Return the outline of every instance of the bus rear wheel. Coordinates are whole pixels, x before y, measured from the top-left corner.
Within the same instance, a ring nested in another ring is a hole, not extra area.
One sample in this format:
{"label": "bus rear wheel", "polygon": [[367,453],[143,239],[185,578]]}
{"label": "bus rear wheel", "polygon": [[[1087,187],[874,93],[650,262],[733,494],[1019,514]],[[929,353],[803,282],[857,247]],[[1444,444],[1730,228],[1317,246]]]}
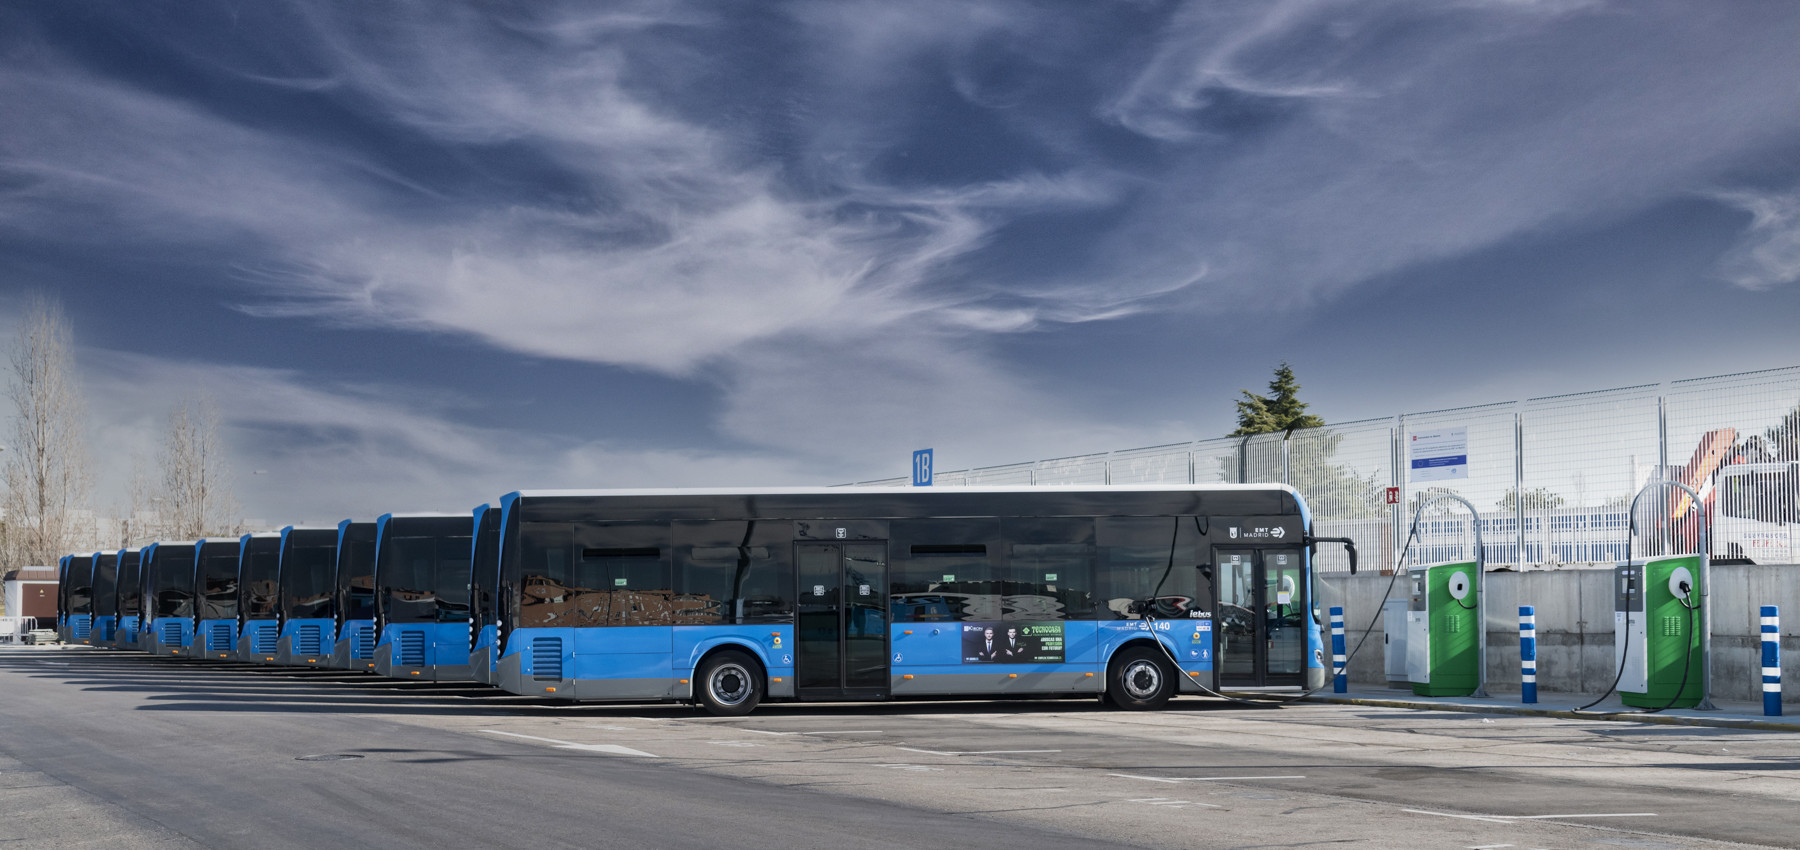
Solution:
{"label": "bus rear wheel", "polygon": [[746,653],[736,650],[725,650],[710,655],[695,673],[696,701],[707,712],[716,716],[742,716],[751,712],[760,702],[765,692],[765,686],[759,665]]}
{"label": "bus rear wheel", "polygon": [[1162,708],[1174,694],[1175,684],[1172,672],[1165,659],[1156,651],[1148,647],[1136,646],[1120,651],[1109,666],[1106,693],[1112,705],[1129,710],[1153,710]]}

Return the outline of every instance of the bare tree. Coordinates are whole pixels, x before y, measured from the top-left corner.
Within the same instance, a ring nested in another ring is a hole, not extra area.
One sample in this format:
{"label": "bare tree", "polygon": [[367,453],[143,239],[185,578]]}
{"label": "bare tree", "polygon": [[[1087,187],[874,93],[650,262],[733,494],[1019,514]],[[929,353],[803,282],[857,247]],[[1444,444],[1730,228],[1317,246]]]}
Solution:
{"label": "bare tree", "polygon": [[72,329],[59,304],[41,295],[30,299],[9,353],[10,373],[6,393],[14,408],[9,447],[5,453],[6,513],[5,557],[13,566],[54,564],[78,542],[92,482],[83,431],[85,411],[71,360]]}
{"label": "bare tree", "polygon": [[209,397],[204,396],[182,401],[172,410],[160,458],[162,493],[157,506],[164,534],[175,539],[191,539],[213,534],[227,534],[235,532],[238,507],[234,497],[231,473],[220,434],[220,419],[217,407]]}
{"label": "bare tree", "polygon": [[127,501],[120,524],[120,548],[130,548],[144,545],[161,537],[159,517],[154,511],[154,505],[164,499],[157,495],[143,453],[134,449],[131,455],[131,466],[126,493]]}

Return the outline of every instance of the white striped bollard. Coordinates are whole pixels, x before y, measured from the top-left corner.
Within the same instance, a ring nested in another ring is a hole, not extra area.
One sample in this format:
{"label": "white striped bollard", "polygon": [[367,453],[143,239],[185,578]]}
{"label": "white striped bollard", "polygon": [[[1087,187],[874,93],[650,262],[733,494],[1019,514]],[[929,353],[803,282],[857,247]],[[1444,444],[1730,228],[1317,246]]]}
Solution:
{"label": "white striped bollard", "polygon": [[1332,636],[1332,664],[1334,672],[1333,687],[1334,693],[1342,694],[1347,692],[1346,650],[1343,608],[1339,606],[1333,606],[1329,608]]}
{"label": "white striped bollard", "polygon": [[1779,613],[1778,606],[1761,606],[1762,667],[1762,683],[1764,716],[1782,716],[1781,702]]}
{"label": "white striped bollard", "polygon": [[1519,606],[1520,624],[1519,630],[1520,640],[1521,666],[1521,691],[1522,703],[1533,704],[1538,701],[1537,696],[1535,611],[1533,606]]}

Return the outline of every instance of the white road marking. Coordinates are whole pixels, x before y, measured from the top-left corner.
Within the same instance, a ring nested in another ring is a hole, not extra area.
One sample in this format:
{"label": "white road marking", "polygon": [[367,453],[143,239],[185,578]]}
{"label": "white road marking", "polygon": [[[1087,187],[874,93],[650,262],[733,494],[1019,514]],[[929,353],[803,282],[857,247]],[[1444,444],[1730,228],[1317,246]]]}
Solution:
{"label": "white road marking", "polygon": [[1127,799],[1126,802],[1163,806],[1172,806],[1176,808],[1186,807],[1191,805],[1215,808],[1224,808],[1221,806],[1186,800],[1157,797],[1158,798],[1145,798]]}
{"label": "white road marking", "polygon": [[993,754],[1060,753],[1061,749],[1029,750],[966,751],[936,751],[906,747],[894,747],[904,751],[944,756],[980,755]]}
{"label": "white road marking", "polygon": [[881,764],[876,766],[881,768],[898,769],[912,771],[919,771],[942,772],[942,768],[919,765],[903,764]]}
{"label": "white road marking", "polygon": [[1496,844],[1494,845],[1488,845],[1472,846],[1466,849],[1469,850],[1500,850],[1500,848],[1508,848],[1513,847],[1516,845],[1508,844]]}
{"label": "white road marking", "polygon": [[483,729],[483,732],[544,742],[558,745],[557,748],[649,758],[660,758],[653,754],[621,746],[600,744],[583,744],[499,730]]}
{"label": "white road marking", "polygon": [[825,735],[852,734],[883,734],[883,730],[855,730],[833,731],[775,731],[751,729],[744,729],[744,731],[776,736]]}
{"label": "white road marking", "polygon": [[1304,775],[1260,776],[1227,776],[1205,777],[1181,777],[1167,778],[1115,773],[1111,773],[1107,776],[1168,783],[1176,783],[1194,781],[1233,781],[1306,779]]}
{"label": "white road marking", "polygon": [[1518,816],[1496,815],[1467,815],[1420,810],[1404,809],[1405,812],[1426,815],[1500,823],[1514,822],[1518,820],[1535,819],[1540,820],[1578,818],[1639,817],[1655,817],[1656,813],[1583,813]]}
{"label": "white road marking", "polygon": [[1500,817],[1508,817],[1514,819],[1547,819],[1580,818],[1632,817],[1655,817],[1657,813],[1586,813],[1582,814],[1559,814],[1524,816],[1496,816]]}

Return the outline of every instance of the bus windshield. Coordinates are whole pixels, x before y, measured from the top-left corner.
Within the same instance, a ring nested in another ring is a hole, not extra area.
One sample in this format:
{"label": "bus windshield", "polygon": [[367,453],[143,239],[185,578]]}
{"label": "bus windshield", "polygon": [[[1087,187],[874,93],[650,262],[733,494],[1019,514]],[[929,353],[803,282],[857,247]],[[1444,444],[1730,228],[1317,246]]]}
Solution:
{"label": "bus windshield", "polygon": [[[280,574],[282,615],[287,618],[315,618],[328,616],[332,613],[333,569],[336,550],[335,531],[307,535],[311,537],[326,535],[326,540],[290,540],[288,550],[282,556]],[[290,532],[294,537],[301,532]]]}
{"label": "bus windshield", "polygon": [[198,574],[195,591],[201,595],[200,619],[236,619],[238,603],[237,594],[239,560],[238,543],[228,542],[206,543],[197,565]]}
{"label": "bus windshield", "polygon": [[466,532],[472,523],[460,521],[465,533],[458,535],[402,536],[390,535],[384,543],[380,576],[383,611],[388,622],[465,622],[468,615],[468,586],[471,564],[471,535]]}
{"label": "bus windshield", "polygon": [[253,536],[246,542],[243,552],[240,599],[243,606],[243,617],[255,619],[273,619],[276,615],[277,581],[280,562],[280,538],[273,536]]}

